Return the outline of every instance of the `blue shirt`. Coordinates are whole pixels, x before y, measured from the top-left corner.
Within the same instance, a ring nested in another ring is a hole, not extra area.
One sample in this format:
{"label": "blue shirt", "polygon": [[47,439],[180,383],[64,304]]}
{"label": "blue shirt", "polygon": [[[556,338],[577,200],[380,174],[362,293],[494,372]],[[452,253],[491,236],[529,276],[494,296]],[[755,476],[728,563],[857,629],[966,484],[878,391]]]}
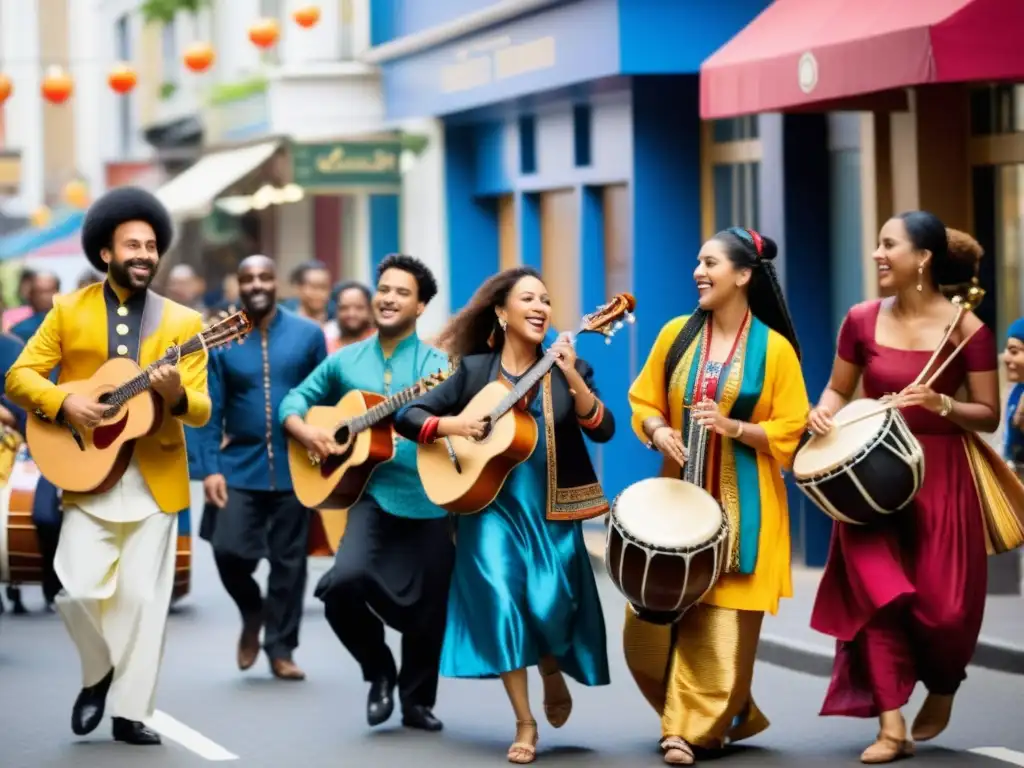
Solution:
{"label": "blue shirt", "polygon": [[40,327],[47,312],[36,312],[11,327],[10,333],[19,338],[26,343]]}
{"label": "blue shirt", "polygon": [[1024,463],[1024,433],[1013,424],[1013,419],[1024,391],[1024,384],[1018,382],[1011,390],[1006,408],[1005,425],[1006,429],[1004,447],[1004,458],[1017,463]]}
{"label": "blue shirt", "polygon": [[[377,335],[342,348],[323,361],[308,378],[285,398],[279,410],[281,424],[291,415],[304,417],[310,407],[323,404],[334,404],[350,391],[360,390],[389,397],[412,386],[418,381],[433,373],[449,371],[449,361],[444,353],[423,343],[415,333],[398,343],[390,358],[385,358]],[[428,501],[416,469],[416,443],[395,434],[396,448],[394,457],[377,468],[371,475],[366,491],[385,511],[397,516],[422,519],[443,517],[447,512]],[[384,385],[389,377],[390,386]]]}
{"label": "blue shirt", "polygon": [[[0,376],[6,377],[7,373],[19,356],[25,345],[23,340],[9,333],[1,333],[0,338]],[[0,398],[0,403],[14,415],[17,423],[15,428],[24,436],[26,429],[26,414],[24,410],[12,402],[5,395]]]}
{"label": "blue shirt", "polygon": [[[223,474],[229,487],[245,490],[282,491],[292,490],[286,437],[276,414],[289,391],[300,384],[327,356],[325,336],[318,325],[279,306],[267,330],[254,330],[244,341],[213,350],[210,357],[208,387],[211,400],[211,415],[208,424],[202,428],[201,465],[204,475]],[[230,442],[220,451],[225,434]]]}

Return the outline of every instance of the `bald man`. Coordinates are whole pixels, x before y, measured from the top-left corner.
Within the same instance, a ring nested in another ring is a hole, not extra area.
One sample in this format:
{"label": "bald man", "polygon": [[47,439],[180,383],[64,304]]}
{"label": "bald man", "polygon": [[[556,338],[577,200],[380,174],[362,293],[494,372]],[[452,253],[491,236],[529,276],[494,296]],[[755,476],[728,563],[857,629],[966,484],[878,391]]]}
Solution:
{"label": "bald man", "polygon": [[191,265],[178,263],[169,272],[165,291],[168,298],[203,313],[205,309],[203,302],[203,282]]}
{"label": "bald man", "polygon": [[[306,677],[292,658],[298,643],[307,574],[307,552],[311,512],[302,507],[293,493],[288,463],[286,437],[275,415],[284,396],[301,382],[327,357],[325,337],[317,324],[276,305],[277,278],[274,261],[260,254],[243,259],[237,272],[240,302],[256,327],[247,342],[216,349],[210,355],[209,388],[212,405],[211,418],[200,434],[200,446],[206,502],[200,536],[211,543],[222,582],[240,610],[242,627],[236,654],[239,668],[247,671],[259,657],[261,628],[264,634],[262,643],[274,677],[297,681]],[[265,597],[252,576],[261,558],[270,561],[270,573]],[[230,435],[229,443],[221,450],[224,435]]]}

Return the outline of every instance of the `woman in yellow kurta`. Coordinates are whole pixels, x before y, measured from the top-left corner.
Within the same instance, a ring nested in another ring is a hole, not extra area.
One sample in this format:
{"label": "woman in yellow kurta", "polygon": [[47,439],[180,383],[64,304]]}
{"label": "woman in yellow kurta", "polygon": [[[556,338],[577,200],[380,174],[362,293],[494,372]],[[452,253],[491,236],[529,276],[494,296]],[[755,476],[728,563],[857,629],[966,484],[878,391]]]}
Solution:
{"label": "woman in yellow kurta", "polygon": [[771,261],[778,251],[773,241],[751,230],[731,227],[703,244],[694,275],[700,298],[695,314],[670,321],[663,329],[629,394],[633,427],[640,439],[665,456],[662,475],[679,477],[686,460],[687,433],[697,424],[709,430],[704,487],[720,501],[729,523],[728,560],[717,584],[672,627],[647,623],[627,608],[624,643],[627,664],[645,697],[661,716],[664,759],[669,764],[693,764],[696,749],[712,751],[765,730],[769,724],[751,699],[752,674],[763,615],[777,612],[780,598],[792,595],[788,509],[781,469],[788,469],[806,424],[809,407],[795,332]]}

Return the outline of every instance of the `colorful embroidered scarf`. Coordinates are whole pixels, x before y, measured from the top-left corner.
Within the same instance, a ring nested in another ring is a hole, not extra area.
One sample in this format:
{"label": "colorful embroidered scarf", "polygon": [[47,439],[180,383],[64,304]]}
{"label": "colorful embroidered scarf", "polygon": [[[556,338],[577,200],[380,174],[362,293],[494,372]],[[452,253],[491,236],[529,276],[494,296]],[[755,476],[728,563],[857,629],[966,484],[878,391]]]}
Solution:
{"label": "colorful embroidered scarf", "polygon": [[[711,467],[715,446],[720,447],[719,488],[711,491],[720,499],[729,524],[729,560],[726,565],[726,571],[744,574],[752,574],[757,564],[761,516],[761,504],[757,457],[755,450],[738,441],[717,434],[708,444],[707,466]],[[731,418],[749,422],[764,386],[770,328],[753,316],[743,330],[734,356],[720,376],[716,396],[723,412]],[[684,445],[689,441],[689,407],[693,404],[697,375],[708,364],[707,324],[686,351],[672,375],[670,391],[684,390],[683,429]],[[685,390],[681,385],[685,380]]]}

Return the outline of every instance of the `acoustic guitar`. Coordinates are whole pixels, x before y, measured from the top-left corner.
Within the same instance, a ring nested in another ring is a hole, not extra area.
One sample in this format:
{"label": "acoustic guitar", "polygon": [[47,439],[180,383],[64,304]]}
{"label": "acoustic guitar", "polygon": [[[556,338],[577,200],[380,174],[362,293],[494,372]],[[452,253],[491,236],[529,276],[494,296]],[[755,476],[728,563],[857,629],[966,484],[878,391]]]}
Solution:
{"label": "acoustic guitar", "polygon": [[97,427],[81,430],[60,418],[51,420],[38,410],[28,413],[25,438],[32,456],[42,475],[59,488],[73,493],[101,493],[113,487],[127,469],[135,439],[156,433],[163,420],[162,400],[151,388],[150,373],[160,366],[176,364],[183,358],[204,350],[209,350],[245,336],[252,328],[251,322],[244,312],[239,312],[209,327],[180,345],[170,347],[164,356],[143,370],[135,361],[125,358],[107,360],[89,379],[63,383],[59,386],[68,393],[92,397],[109,406]]}
{"label": "acoustic guitar", "polygon": [[410,387],[386,399],[381,395],[358,390],[349,391],[335,406],[313,406],[308,412],[304,420],[308,425],[322,428],[332,433],[341,450],[323,460],[310,452],[297,440],[289,438],[289,467],[296,496],[305,507],[312,509],[324,507],[335,509],[351,507],[360,498],[372,473],[377,467],[394,458],[395,440],[389,418],[402,407],[445,379],[449,374],[439,371],[426,377]]}
{"label": "acoustic guitar", "polygon": [[[538,441],[538,425],[531,414],[514,407],[548,372],[555,363],[554,353],[549,351],[512,387],[502,381],[491,382],[473,397],[462,412],[472,417],[483,418],[487,424],[486,433],[480,441],[458,436],[444,438],[417,447],[418,473],[426,494],[433,503],[451,513],[470,514],[484,509],[495,499],[511,471],[531,455]],[[578,333],[601,333],[609,344],[623,321],[634,323],[635,298],[628,294],[620,294],[582,319]]]}

